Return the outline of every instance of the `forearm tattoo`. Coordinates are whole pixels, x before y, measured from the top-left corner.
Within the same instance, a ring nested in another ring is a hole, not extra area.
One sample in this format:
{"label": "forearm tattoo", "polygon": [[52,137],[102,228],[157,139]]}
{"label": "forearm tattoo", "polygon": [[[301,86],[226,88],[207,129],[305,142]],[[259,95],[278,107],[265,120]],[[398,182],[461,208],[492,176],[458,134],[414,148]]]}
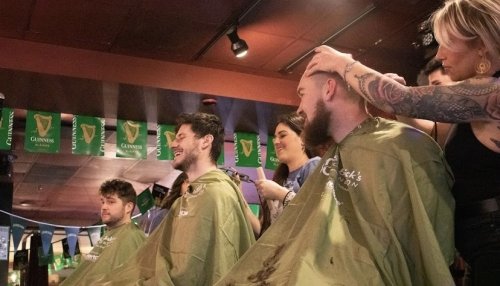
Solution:
{"label": "forearm tattoo", "polygon": [[441,122],[468,122],[474,120],[500,120],[500,99],[499,84],[491,81],[479,84],[475,83],[471,80],[464,81],[459,84],[448,86],[439,86],[405,87],[377,74],[369,73],[359,75],[355,75],[360,93],[371,103],[384,110],[395,114],[409,117],[426,119]]}

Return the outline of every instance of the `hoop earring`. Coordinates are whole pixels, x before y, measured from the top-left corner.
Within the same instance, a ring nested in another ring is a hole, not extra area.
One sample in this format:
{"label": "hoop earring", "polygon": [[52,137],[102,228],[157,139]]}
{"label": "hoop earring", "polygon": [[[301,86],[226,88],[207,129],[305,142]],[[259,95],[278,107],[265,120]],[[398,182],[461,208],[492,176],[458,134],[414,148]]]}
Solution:
{"label": "hoop earring", "polygon": [[490,71],[491,66],[491,62],[486,58],[483,56],[481,56],[481,58],[478,64],[476,64],[476,66],[475,70],[478,75],[483,75]]}

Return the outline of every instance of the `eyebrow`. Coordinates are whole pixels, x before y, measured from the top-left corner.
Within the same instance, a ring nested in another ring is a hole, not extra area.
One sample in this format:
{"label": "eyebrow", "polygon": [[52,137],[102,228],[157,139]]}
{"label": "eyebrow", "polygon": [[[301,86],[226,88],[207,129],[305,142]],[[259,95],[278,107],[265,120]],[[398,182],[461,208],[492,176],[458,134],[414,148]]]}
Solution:
{"label": "eyebrow", "polygon": [[288,133],[287,130],[280,130],[277,134],[277,135],[286,134]]}

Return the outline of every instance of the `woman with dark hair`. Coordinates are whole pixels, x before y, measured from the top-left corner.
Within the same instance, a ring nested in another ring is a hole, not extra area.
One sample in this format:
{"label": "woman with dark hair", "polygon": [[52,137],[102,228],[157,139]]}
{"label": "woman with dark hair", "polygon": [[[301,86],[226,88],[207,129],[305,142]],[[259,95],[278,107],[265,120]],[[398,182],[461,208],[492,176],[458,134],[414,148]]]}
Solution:
{"label": "woman with dark hair", "polygon": [[308,176],[315,168],[319,162],[319,157],[312,157],[310,152],[305,146],[300,136],[304,127],[304,118],[296,113],[290,113],[279,117],[275,132],[274,144],[277,157],[280,163],[274,173],[272,180],[256,180],[256,186],[260,197],[266,201],[263,205],[263,218],[261,234],[277,219],[282,212],[284,207],[293,199]]}

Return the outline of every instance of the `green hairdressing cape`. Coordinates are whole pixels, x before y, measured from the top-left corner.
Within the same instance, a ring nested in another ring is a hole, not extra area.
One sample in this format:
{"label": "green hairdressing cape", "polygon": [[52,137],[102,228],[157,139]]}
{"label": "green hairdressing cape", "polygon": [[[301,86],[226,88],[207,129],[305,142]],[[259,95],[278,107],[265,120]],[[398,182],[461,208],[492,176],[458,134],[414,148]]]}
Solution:
{"label": "green hairdressing cape", "polygon": [[337,145],[331,147],[313,174],[309,176],[298,194],[285,209],[280,217],[217,285],[346,285],[350,286],[363,285],[405,286],[418,285],[454,285],[448,267],[454,256],[453,221],[454,201],[450,192],[452,177],[446,164],[441,150],[430,137],[419,131],[401,123],[376,118],[367,120]]}
{"label": "green hairdressing cape", "polygon": [[107,231],[89,253],[83,256],[81,263],[69,277],[65,279],[61,285],[67,286],[86,285],[93,285],[94,280],[106,273],[110,273],[114,269],[126,262],[138,248],[145,241],[146,237],[143,231],[137,227],[134,223],[127,223]]}
{"label": "green hairdressing cape", "polygon": [[188,286],[205,285],[212,285],[228,271],[255,241],[253,232],[250,225],[245,216],[246,204],[239,189],[226,174],[219,170],[214,170],[207,173],[190,183],[192,191],[187,193],[176,201],[163,221],[129,262],[92,285],[152,285],[156,286],[169,285],[184,285]]}

